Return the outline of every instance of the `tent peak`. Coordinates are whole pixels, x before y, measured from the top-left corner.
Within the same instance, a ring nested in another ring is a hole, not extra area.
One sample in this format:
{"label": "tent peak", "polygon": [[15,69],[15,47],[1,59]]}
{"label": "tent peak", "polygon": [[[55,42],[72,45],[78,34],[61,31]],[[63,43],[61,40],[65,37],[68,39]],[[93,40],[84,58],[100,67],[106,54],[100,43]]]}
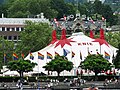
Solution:
{"label": "tent peak", "polygon": [[94,35],[92,30],[90,30],[90,38],[94,39]]}
{"label": "tent peak", "polygon": [[63,28],[61,34],[61,40],[66,39],[66,29]]}
{"label": "tent peak", "polygon": [[104,31],[101,27],[100,29],[100,39],[105,39],[104,35]]}
{"label": "tent peak", "polygon": [[52,41],[57,40],[56,31],[57,30],[53,30],[52,33]]}
{"label": "tent peak", "polygon": [[58,40],[56,34],[56,30],[53,30],[52,33],[52,40],[50,44],[53,44]]}

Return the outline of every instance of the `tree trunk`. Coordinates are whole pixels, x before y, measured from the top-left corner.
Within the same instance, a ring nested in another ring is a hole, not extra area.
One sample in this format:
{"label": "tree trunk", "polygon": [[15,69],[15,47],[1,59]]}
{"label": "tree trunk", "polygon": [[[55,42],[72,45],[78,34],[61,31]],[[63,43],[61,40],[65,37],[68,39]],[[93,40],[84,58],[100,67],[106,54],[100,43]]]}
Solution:
{"label": "tree trunk", "polygon": [[58,78],[60,76],[60,72],[56,72],[58,73]]}
{"label": "tree trunk", "polygon": [[20,71],[20,80],[22,84],[23,82],[23,71]]}
{"label": "tree trunk", "polygon": [[99,80],[98,79],[97,75],[98,73],[99,72],[95,72],[95,81]]}
{"label": "tree trunk", "polygon": [[59,81],[60,73],[61,72],[56,72],[58,73],[58,79]]}

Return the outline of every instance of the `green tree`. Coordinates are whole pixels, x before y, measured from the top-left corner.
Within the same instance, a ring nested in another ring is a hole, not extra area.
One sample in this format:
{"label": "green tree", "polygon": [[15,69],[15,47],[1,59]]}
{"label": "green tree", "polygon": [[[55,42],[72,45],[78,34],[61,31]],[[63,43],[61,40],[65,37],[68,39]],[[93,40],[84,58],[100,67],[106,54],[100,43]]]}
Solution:
{"label": "green tree", "polygon": [[63,56],[56,56],[54,60],[51,61],[44,66],[42,67],[46,69],[44,70],[52,71],[56,71],[58,74],[58,78],[60,74],[60,72],[61,72],[65,70],[70,71],[73,67],[73,63],[69,61]]}
{"label": "green tree", "polygon": [[0,4],[0,16],[1,18],[3,13],[5,18],[7,15],[7,10],[6,12],[7,8],[6,5],[2,4]]}
{"label": "green tree", "polygon": [[7,68],[10,69],[12,71],[17,71],[22,79],[23,76],[23,72],[28,72],[33,71],[33,68],[36,67],[34,66],[38,64],[31,62],[30,60],[26,60],[20,59],[18,60],[13,60],[9,62],[8,61]]}
{"label": "green tree", "polygon": [[2,68],[3,65],[1,61],[0,62],[0,73]]}
{"label": "green tree", "polygon": [[5,0],[0,0],[0,4],[2,4],[4,1]]}
{"label": "green tree", "polygon": [[87,69],[95,72],[95,76],[97,76],[97,74],[104,70],[104,71],[112,69],[111,68],[111,63],[107,60],[105,58],[104,59],[102,55],[88,55],[84,61],[82,63],[81,61],[80,67],[86,70],[87,70]]}
{"label": "green tree", "polygon": [[112,33],[113,32],[109,32],[105,34],[106,41],[111,45],[117,48],[118,48],[118,45],[120,41],[120,37],[119,39],[120,35],[120,32],[116,32]]}
{"label": "green tree", "polygon": [[[93,16],[95,13],[97,18],[97,14],[98,14],[104,17],[106,20],[109,26],[110,25],[111,26],[117,24],[118,18],[117,16],[113,15],[113,11],[111,7],[109,6],[111,5],[102,4],[102,2],[98,0],[94,0],[96,1],[93,3],[90,2],[83,4],[85,8],[84,7],[85,15],[92,17],[90,16]],[[85,9],[86,7],[86,11]],[[81,9],[81,11],[82,11],[82,10]]]}
{"label": "green tree", "polygon": [[93,3],[94,14],[95,13],[101,14],[103,10],[104,4],[102,4],[102,2],[98,0],[94,0],[96,1]]}
{"label": "green tree", "polygon": [[44,13],[45,17],[50,19],[56,17],[58,13],[54,8],[51,8],[51,0],[29,0],[28,6],[28,10],[32,15],[36,15],[41,13],[42,11]]}
{"label": "green tree", "polygon": [[120,15],[119,14],[117,15],[118,19],[117,25],[120,25]]}
{"label": "green tree", "polygon": [[88,10],[85,4],[79,4],[78,6],[78,10],[79,10],[81,15],[88,15]]}
{"label": "green tree", "polygon": [[95,13],[92,12],[94,11],[93,6],[94,5],[90,2],[89,2],[84,4],[86,8],[86,12],[85,14],[86,16],[90,16]]}
{"label": "green tree", "polygon": [[56,16],[58,12],[51,8],[51,4],[50,1],[52,0],[8,0],[5,4],[8,8],[7,9],[8,17],[11,17],[24,18],[29,16],[34,17],[32,16],[36,17],[35,16],[40,14],[41,12],[44,13],[45,17],[50,19]]}
{"label": "green tree", "polygon": [[[2,38],[0,38],[0,59],[1,57],[0,61],[2,62],[2,65],[6,64],[7,61],[12,60],[12,53],[14,52],[15,48],[14,42],[6,40]],[[4,54],[6,54],[6,57],[4,59]]]}
{"label": "green tree", "polygon": [[113,64],[116,66],[114,67],[119,69],[120,67],[120,45],[119,43],[118,48],[117,55],[116,56],[113,60]]}
{"label": "green tree", "polygon": [[27,24],[26,25],[24,31],[22,31],[20,35],[21,43],[20,41],[16,47],[17,49],[18,54],[19,53],[22,51],[26,56],[30,51],[32,52],[37,51],[43,48],[49,44],[51,40],[52,27],[50,27],[50,25],[46,23],[34,23],[29,21],[25,23]]}
{"label": "green tree", "polygon": [[[111,26],[115,24],[113,23],[115,19],[114,20],[113,12],[110,6],[108,5],[104,5],[102,13],[103,17],[105,18],[107,22],[109,22],[110,27]],[[116,23],[117,23],[117,22],[116,21]]]}
{"label": "green tree", "polygon": [[29,14],[27,6],[29,2],[28,0],[19,0],[11,1],[12,0],[8,1],[6,5],[8,5],[8,11],[7,9],[8,13],[8,17],[10,17],[15,18],[13,17],[20,18],[27,17]]}
{"label": "green tree", "polygon": [[58,12],[57,17],[57,18],[61,18],[65,15],[75,14],[76,10],[76,9],[73,4],[69,3],[65,3],[65,1],[63,0],[51,0],[51,8],[57,11]]}

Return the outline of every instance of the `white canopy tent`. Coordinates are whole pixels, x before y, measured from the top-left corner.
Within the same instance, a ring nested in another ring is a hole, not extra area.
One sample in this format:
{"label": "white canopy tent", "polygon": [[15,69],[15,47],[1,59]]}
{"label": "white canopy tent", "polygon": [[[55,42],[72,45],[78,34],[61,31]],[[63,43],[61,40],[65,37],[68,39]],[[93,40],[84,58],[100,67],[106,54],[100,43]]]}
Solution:
{"label": "white canopy tent", "polygon": [[8,71],[3,73],[3,76],[19,76],[19,73],[16,71],[12,71],[8,70]]}

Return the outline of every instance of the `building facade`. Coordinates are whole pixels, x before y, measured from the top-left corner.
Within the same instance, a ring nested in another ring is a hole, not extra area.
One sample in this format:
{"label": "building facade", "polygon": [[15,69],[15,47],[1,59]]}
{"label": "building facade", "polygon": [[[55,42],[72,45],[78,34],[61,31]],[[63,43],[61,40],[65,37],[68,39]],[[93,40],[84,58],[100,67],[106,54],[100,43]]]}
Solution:
{"label": "building facade", "polygon": [[39,22],[43,22],[50,23],[48,19],[44,18],[43,12],[42,14],[41,12],[40,17],[34,18],[3,18],[5,17],[0,18],[0,36],[4,38],[6,41],[6,39],[10,41],[14,41],[15,42],[20,41],[20,36],[19,36],[21,31],[25,30],[24,29],[25,23],[26,21]]}

